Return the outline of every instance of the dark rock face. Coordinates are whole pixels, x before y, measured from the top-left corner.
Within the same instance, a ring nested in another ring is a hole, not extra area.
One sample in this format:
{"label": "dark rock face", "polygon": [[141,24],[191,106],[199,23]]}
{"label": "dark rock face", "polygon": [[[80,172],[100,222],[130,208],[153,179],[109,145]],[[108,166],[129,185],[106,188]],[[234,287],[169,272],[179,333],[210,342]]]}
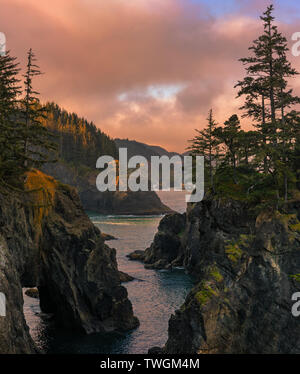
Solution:
{"label": "dark rock face", "polygon": [[109,234],[108,234],[101,232],[101,236],[104,242],[105,241],[118,240],[117,238]]}
{"label": "dark rock face", "polygon": [[127,255],[127,258],[128,256],[129,260],[134,261],[142,261],[144,260],[145,252],[146,251],[140,250],[135,250],[135,251]]}
{"label": "dark rock face", "polygon": [[26,290],[25,293],[27,296],[32,298],[39,299],[39,293],[37,288],[30,288]]}
{"label": "dark rock face", "polygon": [[157,355],[164,354],[164,352],[162,348],[158,347],[152,347],[154,348],[150,348],[148,352],[149,355]]}
{"label": "dark rock face", "polygon": [[[0,289],[14,305],[8,305],[9,316],[0,318],[6,329],[0,339],[0,353],[27,353],[35,351],[24,320],[22,308],[23,301],[21,287],[38,287],[42,311],[52,313],[58,325],[87,333],[118,330],[127,330],[135,328],[139,321],[134,317],[131,304],[127,296],[127,291],[121,284],[114,250],[105,245],[100,232],[87,217],[82,208],[76,190],[61,184],[39,172],[32,172],[28,179],[28,189],[37,192],[25,193],[22,199],[0,193],[0,235],[2,239],[0,254],[3,259],[0,275],[3,279],[0,283]],[[19,336],[20,345],[15,338],[15,335]],[[3,346],[2,341],[8,341]]]}
{"label": "dark rock face", "polygon": [[146,268],[158,269],[169,268],[176,266],[182,265],[184,256],[183,249],[181,242],[185,227],[185,214],[174,213],[164,216],[160,222],[157,233],[151,246],[144,251],[136,251],[128,255],[129,259],[143,261]]}
{"label": "dark rock face", "polygon": [[116,214],[127,215],[131,214],[138,215],[158,215],[173,212],[170,208],[163,204],[157,194],[152,191],[146,192],[140,191],[134,192],[130,191],[126,192],[109,192],[99,192],[96,187],[96,182],[97,172],[89,173],[84,177],[77,174],[75,170],[66,165],[61,163],[49,164],[43,167],[43,171],[52,176],[63,183],[70,185],[77,188],[82,204],[85,210],[103,214]]}
{"label": "dark rock face", "polygon": [[[265,212],[258,215],[250,211],[248,206],[240,202],[207,199],[188,208],[185,229],[181,242],[183,249],[183,265],[196,279],[195,286],[180,309],[169,320],[169,338],[162,352],[166,353],[300,353],[300,329],[299,318],[295,318],[291,312],[293,303],[291,299],[293,294],[300,291],[300,222],[299,202],[295,202],[286,207],[284,212]],[[176,245],[173,253],[177,253]]]}
{"label": "dark rock face", "polygon": [[181,265],[183,260],[183,249],[181,243],[181,236],[183,235],[185,226],[185,214],[176,213],[172,215],[166,215],[161,221],[158,228],[158,233],[155,235],[154,240],[150,247],[145,251],[143,260],[146,268],[153,268],[158,269]]}
{"label": "dark rock face", "polygon": [[19,274],[16,268],[16,263],[4,237],[0,234],[0,290],[6,297],[6,316],[0,316],[0,354],[14,354],[18,353],[25,354],[36,353],[37,351],[29,333],[23,313],[23,300],[21,284]]}
{"label": "dark rock face", "polygon": [[[54,313],[61,326],[82,328],[87,333],[116,329],[127,330],[137,326],[137,320],[133,317],[131,304],[128,299],[126,289],[120,286],[120,278],[117,266],[115,250],[108,247],[103,243],[99,230],[92,224],[82,210],[81,205],[73,189],[57,195],[55,203],[55,213],[48,216],[44,224],[42,241],[40,246],[42,253],[42,262],[40,266],[41,275],[39,281],[39,287],[41,307],[44,311]],[[74,203],[70,208],[70,199]]]}
{"label": "dark rock face", "polygon": [[133,281],[135,278],[126,273],[119,271],[119,274],[121,283],[125,283]]}

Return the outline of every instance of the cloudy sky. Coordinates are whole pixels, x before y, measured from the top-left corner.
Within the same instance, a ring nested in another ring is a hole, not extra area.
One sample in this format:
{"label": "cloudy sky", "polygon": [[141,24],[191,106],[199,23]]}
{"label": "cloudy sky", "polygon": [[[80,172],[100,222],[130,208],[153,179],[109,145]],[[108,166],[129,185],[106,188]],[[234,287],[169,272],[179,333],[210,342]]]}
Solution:
{"label": "cloudy sky", "polygon": [[[208,109],[213,108],[217,122],[222,123],[232,114],[237,112],[240,102],[235,99],[236,92],[233,88],[236,81],[243,76],[243,68],[237,59],[247,56],[250,43],[262,32],[262,26],[258,18],[271,1],[257,0],[46,0],[0,0],[0,31],[6,34],[8,48],[12,54],[18,56],[23,66],[25,53],[31,46],[39,59],[39,63],[45,74],[36,80],[36,87],[41,93],[42,100],[54,101],[66,109],[85,117],[113,137],[127,138],[163,146],[172,151],[184,151],[188,141],[194,134],[194,129],[204,127]],[[300,0],[278,0],[273,2],[276,8],[275,14],[281,29],[291,43],[291,35],[300,30]],[[291,83],[300,96],[300,76]],[[300,70],[300,57],[289,56],[294,65]],[[249,121],[243,120],[243,127],[250,127]]]}

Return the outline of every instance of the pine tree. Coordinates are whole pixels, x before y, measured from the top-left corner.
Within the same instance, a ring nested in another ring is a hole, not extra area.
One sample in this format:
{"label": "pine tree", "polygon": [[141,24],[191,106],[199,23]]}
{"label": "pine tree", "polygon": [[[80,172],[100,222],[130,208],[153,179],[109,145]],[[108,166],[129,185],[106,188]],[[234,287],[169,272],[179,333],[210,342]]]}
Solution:
{"label": "pine tree", "polygon": [[228,120],[224,122],[224,127],[219,127],[215,129],[215,135],[219,142],[225,144],[226,150],[225,158],[230,161],[230,163],[233,169],[233,174],[234,182],[237,183],[237,175],[236,171],[237,167],[238,156],[240,148],[240,140],[239,136],[240,128],[240,121],[237,115],[233,114]]}
{"label": "pine tree", "polygon": [[18,112],[18,97],[21,91],[20,90],[18,75],[20,69],[15,57],[11,57],[8,51],[5,56],[0,56],[0,178],[6,180],[19,175],[23,172],[22,163],[23,165],[23,156],[21,144],[22,138],[18,130],[17,122]]}
{"label": "pine tree", "polygon": [[244,116],[252,118],[259,131],[257,154],[256,159],[262,161],[262,169],[265,173],[273,176],[279,201],[279,194],[282,184],[281,177],[284,172],[284,195],[286,200],[288,193],[288,184],[289,174],[287,166],[287,156],[290,152],[292,143],[287,141],[291,129],[289,123],[286,119],[290,108],[294,105],[300,102],[300,98],[293,95],[293,91],[288,88],[288,79],[298,74],[287,59],[287,39],[278,31],[278,27],[274,23],[273,12],[274,8],[271,4],[261,18],[264,25],[264,32],[258,39],[254,40],[253,45],[248,49],[252,52],[252,57],[242,58],[240,61],[245,65],[247,76],[235,86],[239,88],[238,97],[245,96],[245,104],[241,107],[245,112]]}
{"label": "pine tree", "polygon": [[51,140],[51,135],[47,128],[43,124],[42,120],[46,117],[46,109],[41,105],[38,97],[39,93],[33,89],[33,78],[42,74],[39,67],[36,63],[36,58],[31,48],[27,55],[27,68],[24,77],[25,96],[22,102],[21,116],[22,116],[24,128],[23,130],[24,148],[24,158],[25,156],[24,166],[39,166],[46,162],[50,161],[50,155],[51,151],[55,151],[56,149],[55,143]]}
{"label": "pine tree", "polygon": [[238,135],[239,137],[239,152],[238,156],[239,160],[239,164],[243,164],[249,167],[250,163],[250,159],[255,153],[257,149],[258,137],[258,133],[255,131],[247,131],[241,130]]}
{"label": "pine tree", "polygon": [[217,139],[214,134],[216,129],[217,124],[213,118],[213,112],[211,108],[207,120],[208,124],[207,127],[202,130],[194,130],[199,134],[189,141],[191,144],[191,146],[187,148],[190,150],[193,155],[199,154],[204,156],[205,160],[208,165],[210,186],[214,192],[214,167],[218,161],[219,155],[219,148],[218,150],[219,143]]}

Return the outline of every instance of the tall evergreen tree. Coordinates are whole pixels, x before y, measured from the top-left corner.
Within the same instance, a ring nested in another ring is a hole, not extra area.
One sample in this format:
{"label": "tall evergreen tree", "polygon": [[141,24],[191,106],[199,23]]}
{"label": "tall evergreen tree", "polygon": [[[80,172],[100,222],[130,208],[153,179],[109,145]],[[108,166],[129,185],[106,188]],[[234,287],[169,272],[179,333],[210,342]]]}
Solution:
{"label": "tall evergreen tree", "polygon": [[293,68],[287,58],[288,47],[286,38],[278,31],[278,27],[274,24],[273,5],[270,5],[261,17],[264,27],[264,32],[258,39],[254,40],[253,45],[248,49],[252,52],[252,57],[242,58],[240,61],[245,65],[247,76],[235,86],[239,88],[238,96],[245,96],[245,103],[241,109],[245,110],[245,116],[253,118],[259,131],[257,155],[257,160],[261,159],[263,166],[262,170],[266,173],[270,173],[274,178],[274,183],[277,187],[278,200],[281,187],[281,174],[284,173],[284,194],[287,199],[288,180],[288,172],[284,165],[287,161],[287,156],[291,143],[286,141],[290,130],[290,125],[286,118],[291,107],[300,102],[300,98],[294,95],[292,90],[288,88],[288,79],[297,75],[297,71]]}
{"label": "tall evergreen tree", "polygon": [[240,121],[237,115],[233,114],[228,120],[224,122],[224,127],[218,127],[215,131],[215,135],[220,142],[225,144],[227,151],[225,157],[229,160],[232,167],[233,168],[234,182],[237,183],[237,179],[236,172],[238,157],[240,146],[240,140],[239,136],[240,128]]}
{"label": "tall evergreen tree", "polygon": [[21,112],[24,123],[24,154],[25,158],[24,165],[25,167],[34,165],[38,166],[48,161],[49,161],[49,153],[56,149],[55,143],[51,140],[51,135],[47,128],[43,126],[42,119],[46,117],[46,109],[41,105],[38,97],[39,93],[33,89],[33,78],[42,74],[39,67],[36,63],[37,60],[31,48],[27,55],[27,67],[24,76],[24,81],[25,95],[22,101]]}
{"label": "tall evergreen tree", "polygon": [[22,172],[23,153],[21,148],[21,136],[17,124],[18,102],[18,97],[21,92],[19,84],[20,81],[17,76],[20,70],[19,65],[15,57],[11,57],[8,51],[6,55],[0,56],[0,177],[6,179],[21,174]]}
{"label": "tall evergreen tree", "polygon": [[238,156],[239,160],[239,163],[248,166],[250,165],[250,160],[253,156],[255,153],[257,149],[258,135],[256,131],[247,131],[241,130],[238,135],[239,137],[239,152]]}
{"label": "tall evergreen tree", "polygon": [[213,112],[211,108],[208,115],[207,122],[208,122],[207,127],[202,130],[194,130],[199,134],[189,141],[192,145],[188,148],[192,154],[200,154],[205,157],[205,161],[208,165],[210,186],[214,192],[214,167],[216,164],[219,157],[218,141],[215,136],[215,132],[217,124],[213,118]]}

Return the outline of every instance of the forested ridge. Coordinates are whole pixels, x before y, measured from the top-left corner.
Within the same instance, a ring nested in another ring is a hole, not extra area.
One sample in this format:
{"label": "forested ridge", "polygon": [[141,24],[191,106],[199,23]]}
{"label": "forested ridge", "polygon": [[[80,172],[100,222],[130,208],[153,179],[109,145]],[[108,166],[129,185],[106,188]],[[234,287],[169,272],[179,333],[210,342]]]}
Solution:
{"label": "forested ridge", "polygon": [[110,155],[116,158],[118,157],[117,150],[115,143],[109,136],[104,133],[92,122],[90,122],[74,113],[70,113],[56,105],[54,102],[45,104],[45,108],[47,115],[43,120],[43,125],[54,135],[57,146],[58,158],[77,167],[84,166],[95,169],[97,158],[103,155]]}

